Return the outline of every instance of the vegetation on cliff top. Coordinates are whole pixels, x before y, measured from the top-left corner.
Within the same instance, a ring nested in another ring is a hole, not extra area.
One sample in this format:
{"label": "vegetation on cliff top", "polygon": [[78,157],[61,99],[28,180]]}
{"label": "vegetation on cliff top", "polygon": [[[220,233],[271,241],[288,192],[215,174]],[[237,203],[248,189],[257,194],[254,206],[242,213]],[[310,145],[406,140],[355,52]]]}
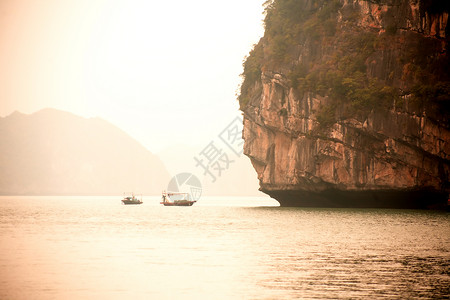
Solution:
{"label": "vegetation on cliff top", "polygon": [[[446,111],[450,100],[450,62],[447,54],[437,54],[435,50],[442,46],[434,41],[415,47],[405,48],[400,55],[400,60],[395,67],[385,69],[385,74],[378,74],[369,69],[371,63],[380,60],[380,54],[396,45],[404,36],[399,36],[395,18],[381,33],[376,30],[359,26],[360,10],[359,5],[344,5],[340,0],[274,0],[265,2],[265,35],[254,48],[243,64],[244,70],[239,100],[241,109],[245,108],[258,88],[257,84],[263,71],[279,72],[287,75],[292,89],[300,96],[305,93],[313,93],[330,98],[330,104],[317,113],[317,119],[325,127],[335,122],[337,117],[335,108],[345,106],[347,115],[365,115],[372,110],[386,108],[395,104],[401,104],[401,96],[410,95],[419,103],[433,102]],[[449,11],[449,5],[436,0],[420,0],[421,11],[431,13]],[[341,112],[339,117],[349,117]]]}

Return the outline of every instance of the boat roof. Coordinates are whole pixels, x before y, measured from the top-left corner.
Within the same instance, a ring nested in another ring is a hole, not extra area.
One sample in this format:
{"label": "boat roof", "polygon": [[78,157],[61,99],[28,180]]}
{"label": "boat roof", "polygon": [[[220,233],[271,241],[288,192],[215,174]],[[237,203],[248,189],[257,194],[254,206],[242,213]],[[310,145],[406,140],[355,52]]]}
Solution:
{"label": "boat roof", "polygon": [[169,192],[166,194],[171,195],[187,195],[190,193],[175,192]]}

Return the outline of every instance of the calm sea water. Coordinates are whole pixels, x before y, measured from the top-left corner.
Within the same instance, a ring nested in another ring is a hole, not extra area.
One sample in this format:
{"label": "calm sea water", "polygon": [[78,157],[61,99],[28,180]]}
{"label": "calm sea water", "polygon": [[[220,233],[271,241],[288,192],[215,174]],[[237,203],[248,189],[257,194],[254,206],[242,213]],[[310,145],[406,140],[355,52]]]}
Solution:
{"label": "calm sea water", "polygon": [[206,198],[192,207],[165,207],[158,205],[159,197],[144,197],[144,204],[139,206],[122,206],[119,197],[0,197],[0,299],[302,299],[325,298],[400,299],[408,298],[421,299],[449,298],[450,292],[450,219],[449,213],[430,211],[342,209],[311,209],[271,207],[277,203],[269,198]]}

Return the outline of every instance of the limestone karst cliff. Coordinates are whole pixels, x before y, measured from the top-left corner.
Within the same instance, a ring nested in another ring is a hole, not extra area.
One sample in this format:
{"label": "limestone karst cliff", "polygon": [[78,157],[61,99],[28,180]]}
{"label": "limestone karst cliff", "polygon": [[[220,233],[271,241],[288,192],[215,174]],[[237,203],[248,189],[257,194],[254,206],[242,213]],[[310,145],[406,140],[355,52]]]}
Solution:
{"label": "limestone karst cliff", "polygon": [[244,153],[249,156],[258,175],[261,190],[275,198],[284,206],[377,207],[400,207],[421,208],[446,206],[450,187],[450,63],[448,52],[450,29],[448,22],[450,2],[434,0],[275,0],[266,2],[265,34],[244,62],[243,81],[239,97],[240,107],[244,114]]}

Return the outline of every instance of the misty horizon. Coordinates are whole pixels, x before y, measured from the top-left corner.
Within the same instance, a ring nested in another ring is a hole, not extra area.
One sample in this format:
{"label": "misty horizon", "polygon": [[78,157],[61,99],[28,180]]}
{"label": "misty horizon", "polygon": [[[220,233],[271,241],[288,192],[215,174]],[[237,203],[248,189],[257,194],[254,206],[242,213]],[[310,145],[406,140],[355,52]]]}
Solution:
{"label": "misty horizon", "polygon": [[[99,118],[87,118],[48,107],[32,114],[24,114],[17,112],[0,119],[0,131],[4,133],[0,138],[2,144],[9,147],[0,147],[1,156],[5,158],[0,164],[3,170],[0,186],[0,194],[5,195],[115,195],[119,196],[126,191],[158,196],[162,190],[166,190],[169,179],[180,173],[189,172],[200,178],[205,195],[255,195],[264,196],[258,189],[258,183],[248,158],[243,155],[233,157],[232,163],[218,173],[213,178],[196,165],[195,158],[201,152],[202,148],[190,145],[176,144],[159,153],[153,153],[140,143],[112,123]],[[129,177],[127,169],[137,176]]]}

